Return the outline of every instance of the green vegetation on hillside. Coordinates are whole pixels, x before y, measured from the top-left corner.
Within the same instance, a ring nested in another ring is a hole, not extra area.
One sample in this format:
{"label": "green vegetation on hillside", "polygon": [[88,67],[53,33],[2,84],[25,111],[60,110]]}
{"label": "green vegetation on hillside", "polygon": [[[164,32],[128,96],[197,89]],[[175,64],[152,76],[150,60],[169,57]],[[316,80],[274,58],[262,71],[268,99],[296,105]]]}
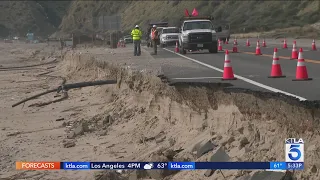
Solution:
{"label": "green vegetation on hillside", "polygon": [[86,1],[82,0],[64,1],[43,1],[30,0],[28,1],[0,1],[0,36],[5,37],[10,34],[15,35],[24,35],[29,29],[40,35],[48,35],[58,30],[64,33],[76,32],[87,33],[97,32],[97,18],[102,15],[108,16],[117,14],[122,16],[122,31],[129,31],[136,23],[145,28],[148,23],[152,21],[168,21],[171,25],[178,26],[180,18],[184,16],[184,9],[188,9],[190,14],[194,7],[199,11],[200,15],[211,15],[218,20],[225,20],[230,22],[233,33],[253,32],[252,31],[258,32],[290,27],[294,26],[299,27],[319,22],[320,16],[320,1],[316,0],[286,1],[265,1],[263,0],[249,1],[230,0],[226,1],[221,0],[211,1],[206,0],[188,1],[171,0],[163,1]]}
{"label": "green vegetation on hillside", "polygon": [[68,13],[64,18],[60,27],[62,31],[67,32],[76,29],[85,32],[95,31],[94,24],[94,17],[101,15],[111,15],[118,14],[122,16],[122,30],[130,30],[135,24],[139,24],[144,27],[151,21],[159,21],[163,20],[168,22],[173,25],[178,25],[179,20],[184,14],[184,9],[188,9],[190,13],[194,7],[199,11],[200,15],[211,15],[218,20],[225,20],[229,21],[234,32],[266,31],[279,28],[283,28],[295,26],[303,26],[307,24],[311,24],[320,20],[320,1],[312,1],[308,0],[296,1],[237,1],[233,0],[225,1],[207,1],[203,0],[197,1],[132,1],[128,2],[124,1],[85,1],[77,0],[72,2]]}
{"label": "green vegetation on hillside", "polygon": [[70,3],[70,1],[34,1],[31,0],[27,1],[0,1],[0,37],[5,37],[9,35],[13,35],[24,36],[29,29],[36,33],[37,36],[45,36],[54,32],[57,30],[61,22],[62,17],[66,14]]}

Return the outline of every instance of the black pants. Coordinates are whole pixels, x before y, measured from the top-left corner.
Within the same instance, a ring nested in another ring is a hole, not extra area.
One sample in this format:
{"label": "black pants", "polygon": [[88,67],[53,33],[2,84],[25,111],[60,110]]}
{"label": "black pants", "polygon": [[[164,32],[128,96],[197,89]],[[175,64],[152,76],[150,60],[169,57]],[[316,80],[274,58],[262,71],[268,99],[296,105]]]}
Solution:
{"label": "black pants", "polygon": [[157,40],[152,40],[154,52],[154,54],[157,54]]}
{"label": "black pants", "polygon": [[134,46],[134,56],[140,56],[141,52],[141,44],[140,46],[141,42],[140,40],[133,40]]}

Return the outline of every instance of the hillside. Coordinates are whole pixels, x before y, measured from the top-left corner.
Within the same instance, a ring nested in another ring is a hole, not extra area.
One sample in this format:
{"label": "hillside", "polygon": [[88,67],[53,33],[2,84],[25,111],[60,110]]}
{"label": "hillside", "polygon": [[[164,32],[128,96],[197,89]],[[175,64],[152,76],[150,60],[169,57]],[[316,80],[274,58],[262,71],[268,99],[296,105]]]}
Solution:
{"label": "hillside", "polygon": [[24,36],[28,30],[31,30],[37,34],[37,36],[46,36],[56,31],[59,26],[61,22],[62,17],[64,16],[71,1],[34,1],[31,0],[27,1],[0,1],[0,37],[6,37],[11,34],[11,35],[15,35]]}
{"label": "hillside", "polygon": [[[197,8],[201,15],[212,15],[218,20],[226,20],[230,22],[232,31],[237,33],[267,31],[280,28],[294,27],[292,26],[300,27],[318,22],[320,18],[320,1],[310,1],[306,0],[298,1],[209,1],[202,0],[198,1],[180,1],[176,0],[160,1],[85,1],[81,0],[65,1],[38,1],[31,0],[27,1],[0,1],[0,37],[6,37],[10,34],[24,36],[29,29],[41,36],[46,36],[58,30],[64,33],[68,33],[76,31],[84,33],[97,32],[97,17],[104,15],[113,15],[118,14],[122,16],[122,30],[127,31],[131,29],[135,24],[139,24],[144,27],[151,21],[167,21],[173,25],[177,25],[180,19],[184,14],[185,7],[191,12],[193,8]],[[315,35],[319,35],[318,31],[311,30]]]}
{"label": "hillside", "polygon": [[94,25],[95,19],[93,18],[101,15],[109,15],[118,14],[122,16],[122,30],[129,30],[136,24],[144,26],[150,21],[157,21],[162,20],[167,21],[176,26],[180,17],[184,15],[184,9],[187,8],[190,12],[194,7],[197,8],[201,15],[212,15],[218,20],[222,19],[229,21],[234,32],[266,31],[279,28],[283,28],[295,26],[301,27],[307,24],[316,23],[320,18],[320,1],[311,1],[307,0],[297,1],[213,1],[149,1],[127,2],[123,1],[119,2],[105,1],[86,1],[76,0],[71,3],[70,8],[67,14],[63,19],[60,27],[63,32],[69,32],[76,29],[86,32],[91,32],[97,29]]}

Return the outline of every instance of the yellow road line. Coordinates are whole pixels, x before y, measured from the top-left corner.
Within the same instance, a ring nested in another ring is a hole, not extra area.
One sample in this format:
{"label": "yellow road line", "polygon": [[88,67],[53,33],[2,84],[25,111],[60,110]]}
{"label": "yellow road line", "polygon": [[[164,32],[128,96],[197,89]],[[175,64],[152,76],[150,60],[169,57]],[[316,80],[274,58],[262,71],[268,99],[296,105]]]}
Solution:
{"label": "yellow road line", "polygon": [[[320,61],[308,59],[305,59],[305,62],[313,63],[318,64],[320,64]],[[280,60],[281,59],[293,60],[289,57],[283,56],[279,56]],[[239,53],[250,54],[255,55],[255,53],[251,52],[245,52],[239,51]],[[270,57],[271,57],[272,59],[273,55],[263,54],[259,56]]]}

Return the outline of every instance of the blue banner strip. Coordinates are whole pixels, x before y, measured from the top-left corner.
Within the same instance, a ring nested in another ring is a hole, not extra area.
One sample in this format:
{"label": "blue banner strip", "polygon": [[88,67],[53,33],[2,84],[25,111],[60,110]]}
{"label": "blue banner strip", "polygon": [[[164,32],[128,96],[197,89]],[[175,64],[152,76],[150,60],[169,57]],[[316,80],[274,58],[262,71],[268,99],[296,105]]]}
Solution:
{"label": "blue banner strip", "polygon": [[113,170],[136,169],[159,169],[182,170],[207,169],[228,169],[232,170],[247,169],[259,169],[264,170],[268,169],[273,170],[285,170],[289,169],[294,170],[304,170],[304,163],[302,162],[286,163],[288,162],[61,162],[61,169],[68,170],[85,170],[106,169]]}

